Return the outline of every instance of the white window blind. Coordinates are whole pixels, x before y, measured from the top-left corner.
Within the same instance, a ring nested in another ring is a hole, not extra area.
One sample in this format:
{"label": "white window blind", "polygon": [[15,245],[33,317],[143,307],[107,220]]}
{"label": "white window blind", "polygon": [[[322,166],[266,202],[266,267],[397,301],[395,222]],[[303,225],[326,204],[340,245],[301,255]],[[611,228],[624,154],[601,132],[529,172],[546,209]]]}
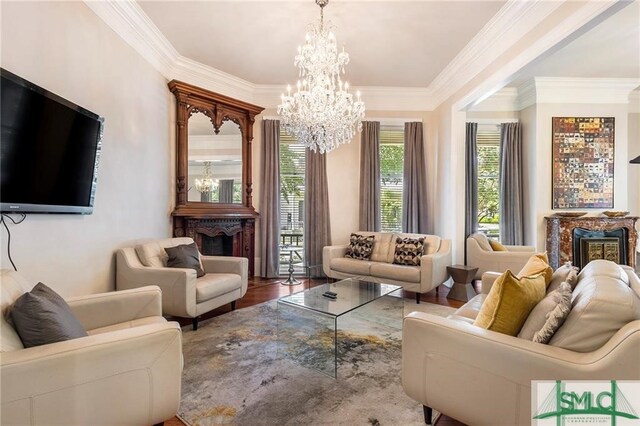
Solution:
{"label": "white window blind", "polygon": [[281,244],[303,246],[302,236],[303,232],[304,208],[303,210],[305,184],[304,183],[305,173],[305,149],[304,145],[298,144],[296,138],[287,134],[283,129],[280,134],[280,206]]}
{"label": "white window blind", "polygon": [[381,230],[386,232],[391,231],[401,231],[403,180],[404,140],[404,126],[381,126],[380,135],[380,155],[381,201]]}
{"label": "white window blind", "polygon": [[499,162],[500,148],[500,129],[497,125],[495,129],[479,129],[477,135],[478,165],[478,225],[479,231],[484,233],[491,237],[499,238],[499,174],[500,166]]}

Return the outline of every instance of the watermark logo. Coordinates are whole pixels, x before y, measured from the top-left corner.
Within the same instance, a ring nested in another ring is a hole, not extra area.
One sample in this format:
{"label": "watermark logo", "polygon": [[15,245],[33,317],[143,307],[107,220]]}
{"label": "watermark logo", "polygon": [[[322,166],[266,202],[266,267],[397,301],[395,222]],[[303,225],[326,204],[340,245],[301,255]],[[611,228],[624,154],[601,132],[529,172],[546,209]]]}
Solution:
{"label": "watermark logo", "polygon": [[538,426],[589,425],[634,426],[640,426],[640,381],[533,381],[532,386],[532,424]]}

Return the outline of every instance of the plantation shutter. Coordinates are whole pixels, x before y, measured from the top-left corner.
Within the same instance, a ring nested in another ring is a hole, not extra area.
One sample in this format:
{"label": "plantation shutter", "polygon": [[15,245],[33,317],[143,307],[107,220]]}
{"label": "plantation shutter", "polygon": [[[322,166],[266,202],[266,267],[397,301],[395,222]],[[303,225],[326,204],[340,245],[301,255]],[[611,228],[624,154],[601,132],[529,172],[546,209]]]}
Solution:
{"label": "plantation shutter", "polygon": [[[297,138],[288,134],[283,130],[281,130],[280,137],[280,178],[281,182],[280,193],[280,199],[281,211],[280,215],[281,231],[281,235],[292,234],[302,234],[303,226],[304,210],[303,206],[305,185],[304,179],[305,173],[305,147],[297,142]],[[285,236],[283,239],[285,244],[299,245],[302,246],[302,237],[289,238]]]}
{"label": "plantation shutter", "polygon": [[480,230],[485,229],[487,234],[493,237],[498,237],[499,199],[499,174],[500,166],[499,162],[500,142],[500,129],[498,125],[494,129],[478,128],[477,137],[478,165],[478,221]]}
{"label": "plantation shutter", "polygon": [[403,180],[404,138],[404,126],[381,126],[380,135],[380,172],[381,184],[380,188],[381,192],[381,231],[385,232],[394,231],[401,231]]}

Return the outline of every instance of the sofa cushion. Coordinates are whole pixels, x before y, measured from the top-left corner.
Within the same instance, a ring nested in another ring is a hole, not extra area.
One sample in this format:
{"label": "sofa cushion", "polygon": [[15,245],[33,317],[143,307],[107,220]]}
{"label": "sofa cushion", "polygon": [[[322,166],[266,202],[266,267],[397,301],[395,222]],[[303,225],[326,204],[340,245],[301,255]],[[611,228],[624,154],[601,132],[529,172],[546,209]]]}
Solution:
{"label": "sofa cushion", "polygon": [[151,316],[147,317],[139,318],[125,322],[118,323],[103,327],[87,330],[87,335],[94,335],[106,333],[115,331],[120,330],[127,329],[150,324],[163,323],[167,322],[166,318],[159,316]]}
{"label": "sofa cushion", "polygon": [[164,249],[168,247],[174,247],[179,245],[195,243],[192,238],[184,237],[178,238],[171,238],[155,240],[147,243],[141,244],[135,247],[135,250],[142,264],[148,267],[166,267],[166,263],[168,257]]}
{"label": "sofa cushion", "polygon": [[[547,293],[545,297],[535,306],[527,318],[517,337],[529,340],[534,340],[534,336],[544,328],[549,321],[549,327],[546,328],[544,334],[547,338],[539,343],[548,343],[553,334],[559,327],[566,318],[571,307],[571,293],[572,289],[570,284],[565,282],[555,290]],[[559,319],[551,329],[551,321],[548,320],[549,317]],[[560,318],[558,314],[564,314]],[[550,334],[547,332],[553,329]]]}
{"label": "sofa cushion", "polygon": [[407,237],[403,238],[397,237],[396,242],[394,260],[393,264],[416,266],[420,265],[421,257],[423,255],[424,241],[424,237],[417,238],[409,238]]}
{"label": "sofa cushion", "polygon": [[543,273],[545,278],[545,286],[549,285],[551,281],[553,273],[553,269],[549,265],[548,258],[546,252],[532,255],[527,262],[523,268],[518,272],[517,277],[527,277]]}
{"label": "sofa cushion", "polygon": [[472,238],[476,241],[482,250],[487,251],[493,251],[493,250],[485,234],[480,233],[476,233],[469,236]]}
{"label": "sofa cushion", "polygon": [[64,299],[43,283],[39,283],[29,292],[25,293],[18,298],[12,306],[8,308],[8,314],[25,348],[37,346],[64,341],[87,336],[85,329],[77,319]]}
{"label": "sofa cushion", "polygon": [[484,292],[475,296],[466,303],[455,312],[455,315],[465,317],[470,319],[475,320],[487,296]]}
{"label": "sofa cushion", "polygon": [[527,318],[530,312],[545,295],[546,286],[544,273],[525,277],[517,277],[508,269],[494,283],[474,322],[474,325],[490,330],[513,336],[517,335]]}
{"label": "sofa cushion", "polygon": [[13,326],[7,319],[8,308],[23,294],[31,289],[32,285],[24,276],[12,270],[4,269],[1,272],[0,283],[0,308],[1,312],[0,319],[0,352],[4,352],[23,349],[24,346]]}
{"label": "sofa cushion", "polygon": [[[423,254],[425,255],[432,254],[436,252],[440,249],[441,240],[440,236],[423,234],[405,233],[398,233],[394,235],[393,241],[394,247],[397,238],[409,238],[416,239],[423,238]],[[394,251],[395,253],[395,246]]]}
{"label": "sofa cushion", "polygon": [[420,267],[414,266],[400,265],[384,263],[376,263],[371,264],[369,275],[381,278],[393,279],[399,281],[419,283],[420,281],[421,272]]}
{"label": "sofa cushion", "polygon": [[[610,261],[608,265],[603,265],[601,261],[592,261],[580,272],[578,283],[573,293],[572,308],[566,320],[550,340],[549,344],[577,352],[591,352],[601,347],[622,327],[632,321],[640,319],[640,297],[629,287],[627,274],[617,265]],[[590,264],[599,262],[590,268]]]}
{"label": "sofa cushion", "polygon": [[241,276],[236,274],[220,273],[209,273],[200,278],[198,278],[196,282],[196,303],[201,303],[241,288]]}
{"label": "sofa cushion", "polygon": [[359,260],[347,258],[332,258],[330,265],[331,269],[340,272],[352,274],[357,275],[363,275],[367,276],[370,275],[370,266],[376,262],[363,260]]}
{"label": "sofa cushion", "polygon": [[393,233],[376,233],[373,248],[372,254],[370,260],[377,262],[381,262],[392,263],[393,261],[395,246],[395,241]]}
{"label": "sofa cushion", "polygon": [[570,262],[568,262],[561,266],[553,272],[551,281],[547,289],[547,294],[555,290],[559,287],[561,283],[566,282],[570,285],[572,290],[574,289],[577,283],[577,268],[573,266]]}
{"label": "sofa cushion", "polygon": [[375,239],[375,235],[370,235],[366,236],[355,233],[351,233],[349,245],[345,254],[345,257],[350,258],[362,260],[370,260],[372,253]]}
{"label": "sofa cushion", "polygon": [[194,241],[193,243],[180,245],[173,247],[168,247],[164,249],[167,254],[166,266],[172,268],[183,268],[194,269],[198,278],[203,276],[205,274],[202,266],[198,249]]}

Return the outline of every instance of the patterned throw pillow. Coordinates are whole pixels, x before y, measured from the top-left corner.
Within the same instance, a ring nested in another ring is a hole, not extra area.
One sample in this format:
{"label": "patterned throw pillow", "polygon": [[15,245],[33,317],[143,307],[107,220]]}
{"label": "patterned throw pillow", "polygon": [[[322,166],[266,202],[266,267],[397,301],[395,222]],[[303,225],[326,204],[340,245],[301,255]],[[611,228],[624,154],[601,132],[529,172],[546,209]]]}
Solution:
{"label": "patterned throw pillow", "polygon": [[423,237],[417,239],[411,238],[402,238],[398,237],[396,240],[396,245],[394,259],[394,264],[415,266],[419,266],[421,261],[421,257],[423,254],[424,244],[425,238]]}
{"label": "patterned throw pillow", "polygon": [[361,260],[369,260],[371,256],[373,249],[375,235],[365,236],[359,234],[353,233],[350,236],[350,243],[346,253],[344,257],[351,258]]}

